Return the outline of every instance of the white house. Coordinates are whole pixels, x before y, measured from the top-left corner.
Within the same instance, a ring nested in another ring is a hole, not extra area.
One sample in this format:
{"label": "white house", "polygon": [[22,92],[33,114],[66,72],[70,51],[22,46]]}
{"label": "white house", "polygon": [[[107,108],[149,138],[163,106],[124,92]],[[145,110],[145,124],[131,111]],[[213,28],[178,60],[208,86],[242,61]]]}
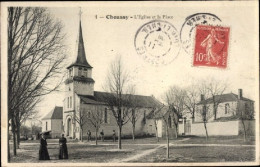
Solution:
{"label": "white house", "polygon": [[56,138],[60,137],[63,132],[63,107],[61,107],[55,106],[54,109],[49,112],[46,116],[42,118],[42,131],[51,131],[51,133],[50,133],[52,138]]}

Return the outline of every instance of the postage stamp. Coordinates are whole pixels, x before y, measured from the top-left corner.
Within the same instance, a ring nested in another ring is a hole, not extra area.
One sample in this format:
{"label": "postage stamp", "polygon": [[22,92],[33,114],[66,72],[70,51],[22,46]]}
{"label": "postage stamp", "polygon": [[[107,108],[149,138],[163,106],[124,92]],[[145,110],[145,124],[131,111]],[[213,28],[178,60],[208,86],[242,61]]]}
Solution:
{"label": "postage stamp", "polygon": [[192,56],[193,50],[195,48],[191,47],[194,46],[194,41],[195,29],[197,25],[209,25],[216,26],[221,24],[221,19],[217,16],[213,14],[209,13],[197,13],[187,17],[181,28],[180,35],[180,39],[182,47],[185,51],[187,53]]}
{"label": "postage stamp", "polygon": [[196,66],[206,66],[222,68],[226,68],[227,66],[227,62],[228,50],[229,40],[230,28],[228,27],[211,26],[205,25],[198,25],[196,28],[195,40],[195,44],[193,61],[193,65]]}
{"label": "postage stamp", "polygon": [[180,48],[180,42],[178,32],[174,26],[170,23],[166,21],[160,20],[155,20],[145,24],[141,27],[138,30],[135,36],[135,40],[134,41],[136,52],[141,56],[148,62],[154,65],[165,65],[171,63],[178,55]]}

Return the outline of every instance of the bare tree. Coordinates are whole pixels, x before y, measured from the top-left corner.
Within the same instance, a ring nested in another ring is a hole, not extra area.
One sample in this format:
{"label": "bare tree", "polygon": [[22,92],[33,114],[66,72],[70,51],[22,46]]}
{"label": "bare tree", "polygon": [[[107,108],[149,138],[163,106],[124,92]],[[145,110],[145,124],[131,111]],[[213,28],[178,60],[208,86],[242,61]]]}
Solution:
{"label": "bare tree", "polygon": [[87,112],[83,109],[79,107],[78,106],[76,113],[75,111],[74,117],[75,121],[79,124],[80,130],[80,141],[83,142],[83,132],[84,128],[83,130],[84,125],[88,122],[88,117]]}
{"label": "bare tree", "polygon": [[[55,20],[48,12],[46,8],[34,8],[10,7],[8,10],[8,122],[11,122],[13,135],[14,147],[13,146],[14,155],[16,155],[16,142],[17,122],[17,117],[20,118],[20,112],[25,112],[20,110],[21,106],[26,106],[25,104],[32,99],[36,99],[58,89],[63,80],[60,76],[62,72],[63,62],[66,56],[66,50],[63,44],[64,35],[62,33],[62,26],[60,22]],[[52,82],[58,77],[60,81]],[[29,111],[27,108],[25,111]],[[8,130],[9,132],[9,125]],[[9,146],[9,139],[8,144]]]}
{"label": "bare tree", "polygon": [[[160,115],[161,111],[164,107],[164,105],[160,105],[162,106],[154,106],[152,111],[150,112],[152,112],[151,116],[154,122],[156,134],[156,138],[157,142],[159,142],[158,131],[158,119],[159,121],[158,116]],[[160,116],[159,118],[161,118]]]}
{"label": "bare tree", "polygon": [[198,113],[202,120],[204,125],[206,137],[206,139],[207,141],[209,136],[208,135],[207,124],[210,118],[211,119],[213,115],[213,113],[208,111],[210,105],[206,104],[208,103],[203,103],[203,107],[199,109],[197,109]]}
{"label": "bare tree", "polygon": [[225,92],[228,87],[228,86],[227,82],[221,80],[217,80],[213,78],[211,78],[207,80],[202,80],[200,86],[199,85],[199,90],[206,98],[207,96],[211,98],[211,101],[210,101],[213,105],[214,120],[218,119],[217,118],[217,113],[219,104],[223,101],[222,100],[221,95]]}
{"label": "bare tree", "polygon": [[191,114],[192,118],[192,121],[194,121],[196,108],[196,104],[198,103],[200,95],[199,91],[196,85],[194,84],[193,84],[188,87],[187,87],[186,91],[186,95],[184,103],[186,108],[188,109],[190,114]]}
{"label": "bare tree", "polygon": [[109,108],[112,112],[114,117],[116,120],[118,127],[118,148],[120,149],[122,148],[121,137],[123,124],[124,126],[129,120],[128,114],[130,113],[131,109],[131,94],[127,93],[131,91],[130,90],[128,83],[129,81],[129,77],[128,73],[124,67],[122,60],[120,55],[113,63],[112,61],[110,68],[108,72],[107,79],[105,87],[110,93],[107,93],[104,98]]}
{"label": "bare tree", "polygon": [[[173,116],[173,121],[175,128],[176,134],[176,138],[178,138],[179,119],[180,118],[182,117],[184,109],[185,109],[185,102],[186,92],[182,89],[181,88],[176,86],[172,86],[165,94],[163,97],[164,99],[170,107],[170,111],[172,108]],[[174,107],[174,111],[173,109]]]}
{"label": "bare tree", "polygon": [[254,106],[250,104],[251,103],[247,101],[245,102],[244,102],[238,99],[237,104],[236,112],[238,117],[242,124],[243,130],[243,137],[245,142],[247,139],[247,130],[248,130],[246,126],[246,121],[254,120]]}
{"label": "bare tree", "polygon": [[87,118],[93,126],[95,129],[95,142],[97,146],[98,142],[97,144],[98,139],[98,132],[100,128],[102,123],[104,122],[103,119],[104,121],[103,116],[103,112],[105,111],[103,111],[101,106],[95,106],[95,110],[93,110],[89,111]]}

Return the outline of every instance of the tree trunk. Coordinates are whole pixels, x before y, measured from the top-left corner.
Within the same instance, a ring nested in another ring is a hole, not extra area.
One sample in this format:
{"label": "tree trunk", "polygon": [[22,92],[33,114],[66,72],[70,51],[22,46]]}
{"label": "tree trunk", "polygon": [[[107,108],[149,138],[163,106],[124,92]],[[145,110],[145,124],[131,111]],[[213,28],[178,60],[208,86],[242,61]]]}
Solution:
{"label": "tree trunk", "polygon": [[176,124],[175,127],[176,133],[175,134],[175,138],[178,139],[178,124]]}
{"label": "tree trunk", "polygon": [[121,136],[122,126],[120,125],[117,127],[119,128],[118,135],[118,149],[122,149]]}
{"label": "tree trunk", "polygon": [[135,140],[135,123],[131,124],[133,125],[132,130],[132,139]]}
{"label": "tree trunk", "polygon": [[97,137],[98,131],[98,129],[96,129],[95,134],[95,144],[98,145],[98,137],[97,139],[98,135]]}
{"label": "tree trunk", "polygon": [[216,104],[213,105],[214,107],[213,111],[214,109],[214,120],[218,119],[217,118],[217,108]]}
{"label": "tree trunk", "polygon": [[9,140],[10,142],[10,137],[9,133],[10,129],[9,130],[10,126],[9,121],[8,122],[8,129],[7,134],[8,132],[7,136],[8,134],[8,161],[9,163],[11,158],[10,153],[10,144]]}
{"label": "tree trunk", "polygon": [[158,129],[157,124],[155,119],[154,121],[156,133],[156,138],[158,143],[159,142],[158,131]]}
{"label": "tree trunk", "polygon": [[166,134],[167,142],[166,155],[167,160],[169,157],[169,132],[167,124],[166,127]]}
{"label": "tree trunk", "polygon": [[12,118],[12,127],[13,141],[13,153],[15,157],[17,155],[16,148],[16,135],[15,131],[15,127],[14,123],[15,125],[14,121],[15,122]]}
{"label": "tree trunk", "polygon": [[83,142],[83,127],[81,125],[81,130],[80,134],[81,142]]}
{"label": "tree trunk", "polygon": [[243,134],[244,138],[244,141],[246,141],[246,129],[245,124],[243,119],[241,119],[242,125],[243,125],[244,135]]}
{"label": "tree trunk", "polygon": [[204,126],[206,134],[206,142],[208,139],[208,135],[206,123],[204,120]]}
{"label": "tree trunk", "polygon": [[20,124],[17,120],[17,147],[19,150],[20,142]]}

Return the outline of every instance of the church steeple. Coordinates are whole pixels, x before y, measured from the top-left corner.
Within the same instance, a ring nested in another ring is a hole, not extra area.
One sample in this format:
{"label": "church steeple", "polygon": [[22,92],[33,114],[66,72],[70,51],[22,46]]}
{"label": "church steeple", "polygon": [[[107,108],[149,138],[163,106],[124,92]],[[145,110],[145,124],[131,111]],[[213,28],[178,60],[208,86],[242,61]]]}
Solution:
{"label": "church steeple", "polygon": [[78,44],[77,53],[77,57],[76,61],[66,68],[69,68],[73,66],[78,66],[88,68],[92,68],[92,67],[88,62],[86,58],[85,50],[84,45],[82,30],[81,22],[81,18],[80,17],[79,28],[79,33]]}

